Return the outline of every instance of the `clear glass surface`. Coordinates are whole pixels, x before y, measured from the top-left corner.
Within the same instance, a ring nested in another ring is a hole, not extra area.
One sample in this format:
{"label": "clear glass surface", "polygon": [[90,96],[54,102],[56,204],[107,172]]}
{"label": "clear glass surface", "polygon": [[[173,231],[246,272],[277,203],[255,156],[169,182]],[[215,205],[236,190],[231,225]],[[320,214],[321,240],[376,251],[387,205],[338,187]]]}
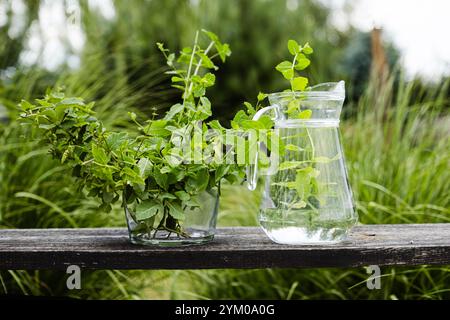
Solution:
{"label": "clear glass surface", "polygon": [[[211,241],[214,237],[216,225],[219,201],[219,195],[216,189],[212,189],[201,193],[199,201],[202,206],[192,209],[186,208],[184,212],[185,219],[181,221],[177,221],[177,225],[174,225],[172,229],[167,228],[168,223],[166,223],[168,215],[160,214],[156,215],[151,221],[137,221],[134,212],[135,203],[126,205],[125,208],[125,213],[131,242],[135,244],[152,245],[168,247],[173,246],[179,246],[201,244]],[[178,231],[172,231],[175,227]]]}
{"label": "clear glass surface", "polygon": [[[253,167],[249,178],[259,179],[264,184],[259,216],[260,224],[267,235],[275,242],[285,244],[313,244],[334,243],[344,240],[352,226],[356,224],[358,219],[353,207],[352,193],[348,182],[345,162],[339,135],[339,118],[345,94],[343,82],[319,85],[304,93],[283,92],[269,95],[271,106],[259,113],[256,118],[266,112],[271,114],[275,122],[275,128],[284,149],[270,155],[271,162],[276,161],[275,169],[268,170],[262,175]],[[249,186],[254,188],[257,180],[252,180]]]}

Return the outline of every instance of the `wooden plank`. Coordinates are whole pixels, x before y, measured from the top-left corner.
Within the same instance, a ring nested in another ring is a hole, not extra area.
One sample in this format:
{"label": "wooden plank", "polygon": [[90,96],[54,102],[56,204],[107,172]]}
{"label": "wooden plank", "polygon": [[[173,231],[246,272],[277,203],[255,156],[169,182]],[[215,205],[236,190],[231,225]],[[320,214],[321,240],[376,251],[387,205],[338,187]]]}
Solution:
{"label": "wooden plank", "polygon": [[133,245],[129,243],[126,229],[42,229],[0,230],[0,269],[64,269],[69,265],[75,264],[88,269],[199,269],[222,268],[295,268],[318,267],[355,267],[375,264],[380,265],[413,265],[432,264],[443,265],[450,264],[450,224],[411,224],[409,225],[366,225],[355,227],[347,241],[339,244],[314,246],[291,246],[275,244],[268,239],[260,228],[252,227],[228,228],[218,228],[215,240],[207,245],[176,248],[159,248]]}

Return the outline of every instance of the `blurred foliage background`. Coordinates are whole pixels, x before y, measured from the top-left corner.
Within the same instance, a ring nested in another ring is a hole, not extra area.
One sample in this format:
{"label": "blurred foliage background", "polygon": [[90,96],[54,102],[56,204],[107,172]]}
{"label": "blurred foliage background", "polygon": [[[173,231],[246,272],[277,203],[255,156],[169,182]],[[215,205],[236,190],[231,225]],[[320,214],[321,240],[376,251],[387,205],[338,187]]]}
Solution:
{"label": "blurred foliage background", "polygon": [[[344,148],[358,212],[363,223],[406,223],[449,222],[450,182],[449,99],[450,93],[447,78],[428,83],[417,78],[405,80],[399,61],[400,53],[393,43],[381,40],[382,52],[374,52],[374,34],[362,32],[350,26],[344,30],[337,29],[331,21],[330,8],[319,0],[250,0],[246,1],[164,0],[105,1],[111,5],[107,12],[97,1],[71,0],[49,1],[39,0],[0,0],[0,228],[98,227],[126,225],[121,208],[115,208],[111,215],[98,212],[98,205],[79,190],[64,166],[49,160],[48,149],[33,142],[33,133],[16,126],[16,105],[20,100],[39,98],[48,87],[63,86],[67,94],[97,101],[96,110],[106,126],[120,130],[128,127],[127,111],[135,111],[144,116],[166,108],[175,101],[176,95],[164,73],[164,60],[154,44],[163,41],[169,49],[178,50],[191,43],[196,30],[204,28],[217,33],[222,40],[229,43],[233,52],[228,62],[217,73],[217,84],[208,94],[213,102],[214,116],[225,122],[232,118],[244,100],[253,101],[259,91],[272,92],[284,89],[284,81],[274,72],[274,66],[287,55],[286,42],[291,38],[303,43],[309,41],[315,50],[309,75],[312,84],[345,79],[348,92],[342,127]],[[338,299],[361,298],[450,298],[450,268],[421,266],[412,268],[383,268],[383,290],[368,291],[363,283],[367,276],[363,269],[283,270],[149,271],[98,271],[83,273],[83,290],[75,292],[65,290],[65,274],[45,271],[0,271],[0,293],[45,295],[65,295],[81,298],[207,298]],[[222,198],[219,225],[257,225],[258,195],[240,187],[225,186]],[[47,43],[45,35],[52,21],[59,21],[58,46]],[[382,62],[383,74],[377,66],[375,60]],[[236,188],[241,188],[239,200],[235,198]]]}

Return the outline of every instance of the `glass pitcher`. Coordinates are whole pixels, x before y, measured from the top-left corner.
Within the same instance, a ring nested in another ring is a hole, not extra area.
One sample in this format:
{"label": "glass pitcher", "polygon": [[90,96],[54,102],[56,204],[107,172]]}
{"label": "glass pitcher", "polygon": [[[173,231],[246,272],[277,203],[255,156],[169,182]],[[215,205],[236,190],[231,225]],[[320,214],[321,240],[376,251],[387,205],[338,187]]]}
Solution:
{"label": "glass pitcher", "polygon": [[249,188],[254,191],[259,177],[264,178],[263,195],[260,207],[259,220],[263,229],[270,239],[277,243],[288,244],[312,244],[335,243],[345,239],[351,227],[356,224],[358,219],[354,209],[351,189],[348,182],[344,158],[339,136],[339,119],[345,95],[344,81],[336,83],[326,83],[317,85],[304,92],[284,92],[269,94],[270,106],[259,110],[254,117],[255,121],[265,114],[270,115],[274,122],[274,132],[279,142],[277,150],[272,149],[269,158],[272,166],[265,172],[258,172],[258,163],[257,159],[247,170]]}

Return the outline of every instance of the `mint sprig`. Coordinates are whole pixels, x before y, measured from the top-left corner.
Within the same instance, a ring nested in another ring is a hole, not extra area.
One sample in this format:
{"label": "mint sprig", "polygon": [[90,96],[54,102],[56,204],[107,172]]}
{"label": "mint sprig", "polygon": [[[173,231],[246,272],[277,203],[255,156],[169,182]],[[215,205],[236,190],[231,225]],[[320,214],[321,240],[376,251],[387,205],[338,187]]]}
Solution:
{"label": "mint sprig", "polygon": [[306,89],[308,85],[308,78],[298,75],[296,71],[301,71],[305,69],[310,65],[311,61],[306,57],[314,52],[313,50],[307,42],[304,46],[299,45],[295,40],[288,40],[288,49],[290,53],[293,57],[293,61],[283,61],[274,68],[281,73],[285,79],[290,80],[291,90],[294,91],[302,91]]}

